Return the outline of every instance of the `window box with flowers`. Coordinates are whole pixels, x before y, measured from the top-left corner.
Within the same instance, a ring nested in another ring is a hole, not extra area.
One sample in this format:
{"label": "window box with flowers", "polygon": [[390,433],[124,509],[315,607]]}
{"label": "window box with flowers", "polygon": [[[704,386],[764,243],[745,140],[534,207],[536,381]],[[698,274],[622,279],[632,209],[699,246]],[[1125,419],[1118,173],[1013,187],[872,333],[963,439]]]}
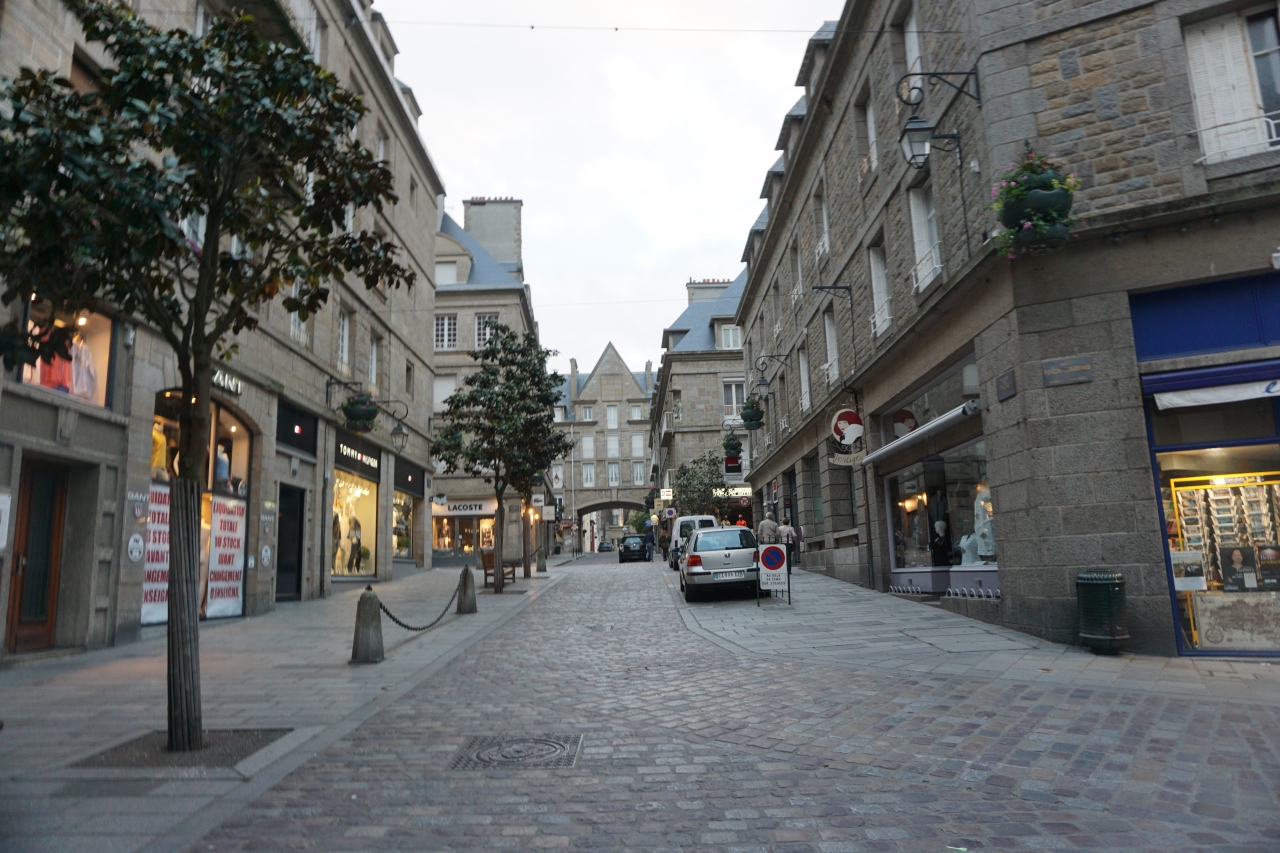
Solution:
{"label": "window box with flowers", "polygon": [[1024,159],[1010,164],[1009,168],[992,187],[992,208],[1003,227],[996,236],[997,243],[1011,260],[1021,254],[1040,253],[1060,248],[1069,240],[1075,219],[1072,215],[1073,194],[1080,184],[1078,178],[1067,170],[1060,160],[1028,151]]}

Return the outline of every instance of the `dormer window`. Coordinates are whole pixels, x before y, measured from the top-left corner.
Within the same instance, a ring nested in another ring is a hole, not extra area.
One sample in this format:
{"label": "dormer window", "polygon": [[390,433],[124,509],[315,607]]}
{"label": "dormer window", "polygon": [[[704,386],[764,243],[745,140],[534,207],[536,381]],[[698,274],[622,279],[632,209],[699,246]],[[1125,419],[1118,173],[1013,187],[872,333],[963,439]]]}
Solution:
{"label": "dormer window", "polygon": [[741,349],[741,328],[735,325],[725,325],[721,327],[721,349]]}

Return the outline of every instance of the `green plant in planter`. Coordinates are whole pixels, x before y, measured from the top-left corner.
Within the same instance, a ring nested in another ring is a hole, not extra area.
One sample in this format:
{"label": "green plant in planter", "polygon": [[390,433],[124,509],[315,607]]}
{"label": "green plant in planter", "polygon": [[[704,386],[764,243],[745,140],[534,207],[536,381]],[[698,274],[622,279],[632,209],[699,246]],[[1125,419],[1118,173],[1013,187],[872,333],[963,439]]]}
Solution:
{"label": "green plant in planter", "polygon": [[1055,157],[1040,155],[1028,150],[1025,158],[1010,164],[1008,170],[993,184],[991,209],[995,212],[1003,228],[995,236],[996,242],[1011,260],[1021,254],[1048,251],[1061,247],[1068,241],[1074,219],[1071,215],[1074,191],[1080,187],[1079,178],[1066,170],[1065,165]]}
{"label": "green plant in planter", "polygon": [[734,457],[738,457],[742,454],[743,444],[741,438],[735,434],[729,433],[722,442],[722,446],[727,456]]}
{"label": "green plant in planter", "polygon": [[763,425],[764,413],[763,408],[759,399],[755,397],[748,397],[741,408],[740,415],[743,421],[743,427],[748,430],[760,429]]}
{"label": "green plant in planter", "polygon": [[363,393],[357,393],[348,398],[339,408],[346,419],[348,429],[355,432],[370,432],[373,428],[380,409],[371,394]]}

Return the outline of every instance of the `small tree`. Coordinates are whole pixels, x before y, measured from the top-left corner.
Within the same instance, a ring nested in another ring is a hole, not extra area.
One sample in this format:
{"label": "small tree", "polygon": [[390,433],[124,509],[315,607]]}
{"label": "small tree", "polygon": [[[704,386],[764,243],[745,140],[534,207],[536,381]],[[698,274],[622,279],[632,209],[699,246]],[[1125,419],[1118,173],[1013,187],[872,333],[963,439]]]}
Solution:
{"label": "small tree", "polygon": [[674,485],[674,502],[679,516],[694,515],[723,515],[727,505],[727,499],[722,496],[727,487],[724,480],[722,459],[709,450],[705,455],[697,457],[677,469]]}
{"label": "small tree", "polygon": [[533,489],[551,462],[566,455],[573,446],[568,437],[555,428],[553,410],[563,378],[555,372],[547,373],[547,360],[554,352],[541,347],[534,333],[519,335],[502,324],[494,324],[487,345],[469,355],[479,363],[479,370],[464,379],[464,387],[448,398],[434,452],[448,473],[460,471],[492,483],[497,503],[495,522],[495,592],[501,593],[504,587],[501,566],[504,545],[506,513],[504,499],[508,487],[530,502]]}
{"label": "small tree", "polygon": [[648,513],[637,511],[632,511],[627,521],[627,526],[635,532],[639,534],[644,534],[646,530],[645,522],[650,520]]}
{"label": "small tree", "polygon": [[[16,81],[0,84],[0,269],[4,301],[46,299],[57,309],[78,310],[101,298],[155,328],[173,351],[181,385],[178,477],[172,482],[168,641],[169,748],[190,751],[202,747],[198,639],[198,555],[202,485],[207,472],[211,386],[216,358],[235,355],[235,334],[256,328],[258,307],[282,296],[284,310],[306,317],[327,302],[329,280],[351,273],[370,287],[412,285],[414,274],[396,262],[396,246],[370,233],[345,228],[351,210],[394,202],[391,173],[352,137],[364,110],[358,98],[299,49],[262,39],[248,16],[220,19],[200,38],[182,30],[159,30],[110,0],[62,0],[83,26],[88,40],[104,44],[116,66],[105,71],[95,93],[81,94],[47,72],[24,70]],[[6,365],[66,350],[66,342],[55,330],[11,323],[2,334]]]}

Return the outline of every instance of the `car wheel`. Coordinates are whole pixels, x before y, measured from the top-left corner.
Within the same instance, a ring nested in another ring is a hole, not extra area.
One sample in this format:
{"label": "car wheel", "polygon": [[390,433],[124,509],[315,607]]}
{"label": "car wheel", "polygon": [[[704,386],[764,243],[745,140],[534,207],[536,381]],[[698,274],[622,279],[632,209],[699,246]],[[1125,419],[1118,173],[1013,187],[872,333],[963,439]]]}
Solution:
{"label": "car wheel", "polygon": [[684,590],[684,597],[687,604],[699,600],[700,596],[692,587],[686,587]]}

